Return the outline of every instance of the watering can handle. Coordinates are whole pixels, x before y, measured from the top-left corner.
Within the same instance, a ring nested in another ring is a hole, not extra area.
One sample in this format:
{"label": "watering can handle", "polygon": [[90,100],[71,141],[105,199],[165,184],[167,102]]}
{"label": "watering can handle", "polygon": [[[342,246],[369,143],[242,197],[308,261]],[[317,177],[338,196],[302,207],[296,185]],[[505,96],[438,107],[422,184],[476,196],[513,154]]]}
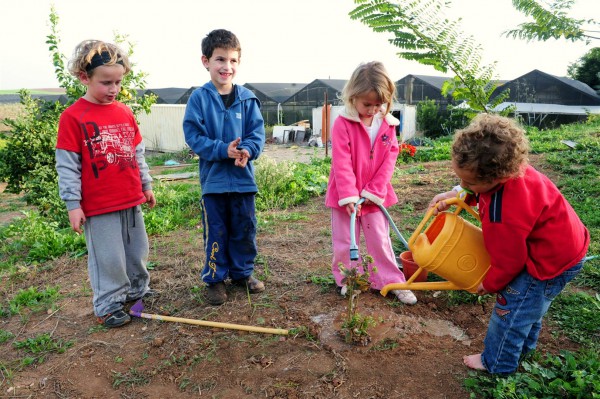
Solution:
{"label": "watering can handle", "polygon": [[[479,221],[480,221],[479,215],[470,205],[466,204],[463,200],[458,197],[447,199],[444,200],[447,205],[456,205],[457,209],[453,213],[457,215],[463,210],[465,210],[473,216]],[[409,239],[408,243],[408,247],[411,248],[417,238],[423,229],[426,224],[433,215],[433,213],[436,207],[430,208],[423,219]]]}

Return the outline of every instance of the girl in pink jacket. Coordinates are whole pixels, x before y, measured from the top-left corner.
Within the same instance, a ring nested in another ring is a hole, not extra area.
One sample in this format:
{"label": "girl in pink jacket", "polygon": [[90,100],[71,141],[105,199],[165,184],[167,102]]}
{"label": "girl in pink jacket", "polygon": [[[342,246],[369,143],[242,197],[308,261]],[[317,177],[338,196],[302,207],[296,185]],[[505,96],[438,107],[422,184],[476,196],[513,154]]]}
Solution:
{"label": "girl in pink jacket", "polygon": [[[332,271],[337,284],[344,296],[346,291],[338,265],[340,263],[350,268],[350,218],[355,209],[355,205],[360,198],[365,198],[365,202],[357,208],[356,243],[360,242],[360,234],[362,230],[368,254],[373,258],[377,272],[370,275],[371,288],[380,290],[386,284],[406,282],[405,277],[397,265],[389,233],[389,222],[379,206],[389,207],[397,202],[397,197],[391,184],[391,180],[399,150],[396,132],[399,121],[390,113],[395,92],[395,86],[382,63],[375,61],[359,65],[342,91],[342,99],[346,108],[335,121],[332,130],[332,163],[326,197],[326,205],[332,209],[332,242],[333,250]],[[410,290],[393,290],[393,294],[403,303],[413,305],[418,300]]]}

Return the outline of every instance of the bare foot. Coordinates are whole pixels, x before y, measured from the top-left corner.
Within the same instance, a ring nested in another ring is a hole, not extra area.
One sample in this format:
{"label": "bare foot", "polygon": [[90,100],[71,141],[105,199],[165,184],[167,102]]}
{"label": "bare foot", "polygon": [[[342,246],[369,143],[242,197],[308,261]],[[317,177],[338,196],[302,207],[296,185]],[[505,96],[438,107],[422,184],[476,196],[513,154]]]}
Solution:
{"label": "bare foot", "polygon": [[478,354],[470,355],[463,356],[463,363],[467,366],[472,369],[479,370],[486,370],[482,363],[481,358],[481,353]]}

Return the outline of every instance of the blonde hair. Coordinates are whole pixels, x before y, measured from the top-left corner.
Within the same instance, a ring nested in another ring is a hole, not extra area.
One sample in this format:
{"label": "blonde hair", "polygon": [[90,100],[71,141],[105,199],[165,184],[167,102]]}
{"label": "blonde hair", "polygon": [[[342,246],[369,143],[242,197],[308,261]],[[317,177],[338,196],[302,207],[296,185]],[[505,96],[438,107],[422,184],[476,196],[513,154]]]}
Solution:
{"label": "blonde hair", "polygon": [[528,162],[529,143],[524,130],[515,120],[493,114],[482,113],[476,116],[468,127],[456,131],[452,148],[452,159],[458,168],[473,172],[478,180],[484,182],[491,182],[499,179],[517,177],[522,173]]}
{"label": "blonde hair", "polygon": [[347,114],[356,116],[358,114],[355,107],[354,102],[358,97],[368,94],[370,92],[375,92],[382,103],[386,105],[385,114],[391,112],[396,88],[394,83],[388,74],[383,64],[378,61],[367,62],[360,64],[354,71],[342,91],[340,99],[344,102]]}
{"label": "blonde hair", "polygon": [[[79,77],[81,73],[85,73],[90,77],[93,75],[95,66],[104,65],[109,66],[119,64],[123,66],[126,74],[132,69],[126,53],[116,45],[97,40],[85,40],[77,45],[68,66],[69,71],[74,77]],[[96,65],[98,61],[102,64]]]}

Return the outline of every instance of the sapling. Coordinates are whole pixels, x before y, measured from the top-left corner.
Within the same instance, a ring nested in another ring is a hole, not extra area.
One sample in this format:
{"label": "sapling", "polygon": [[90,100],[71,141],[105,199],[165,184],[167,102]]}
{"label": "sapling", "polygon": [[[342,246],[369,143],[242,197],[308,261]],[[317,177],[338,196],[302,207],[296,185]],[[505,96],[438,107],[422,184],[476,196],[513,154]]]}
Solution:
{"label": "sapling", "polygon": [[368,333],[368,329],[376,324],[375,320],[370,316],[363,316],[358,311],[358,300],[360,293],[369,290],[371,284],[369,280],[370,273],[377,273],[376,267],[372,266],[373,258],[369,255],[362,255],[361,265],[357,265],[347,268],[341,261],[338,266],[343,277],[341,284],[347,288],[346,295],[348,299],[348,304],[346,318],[341,328],[341,333],[347,343],[356,343],[365,346],[370,342],[371,338]]}

